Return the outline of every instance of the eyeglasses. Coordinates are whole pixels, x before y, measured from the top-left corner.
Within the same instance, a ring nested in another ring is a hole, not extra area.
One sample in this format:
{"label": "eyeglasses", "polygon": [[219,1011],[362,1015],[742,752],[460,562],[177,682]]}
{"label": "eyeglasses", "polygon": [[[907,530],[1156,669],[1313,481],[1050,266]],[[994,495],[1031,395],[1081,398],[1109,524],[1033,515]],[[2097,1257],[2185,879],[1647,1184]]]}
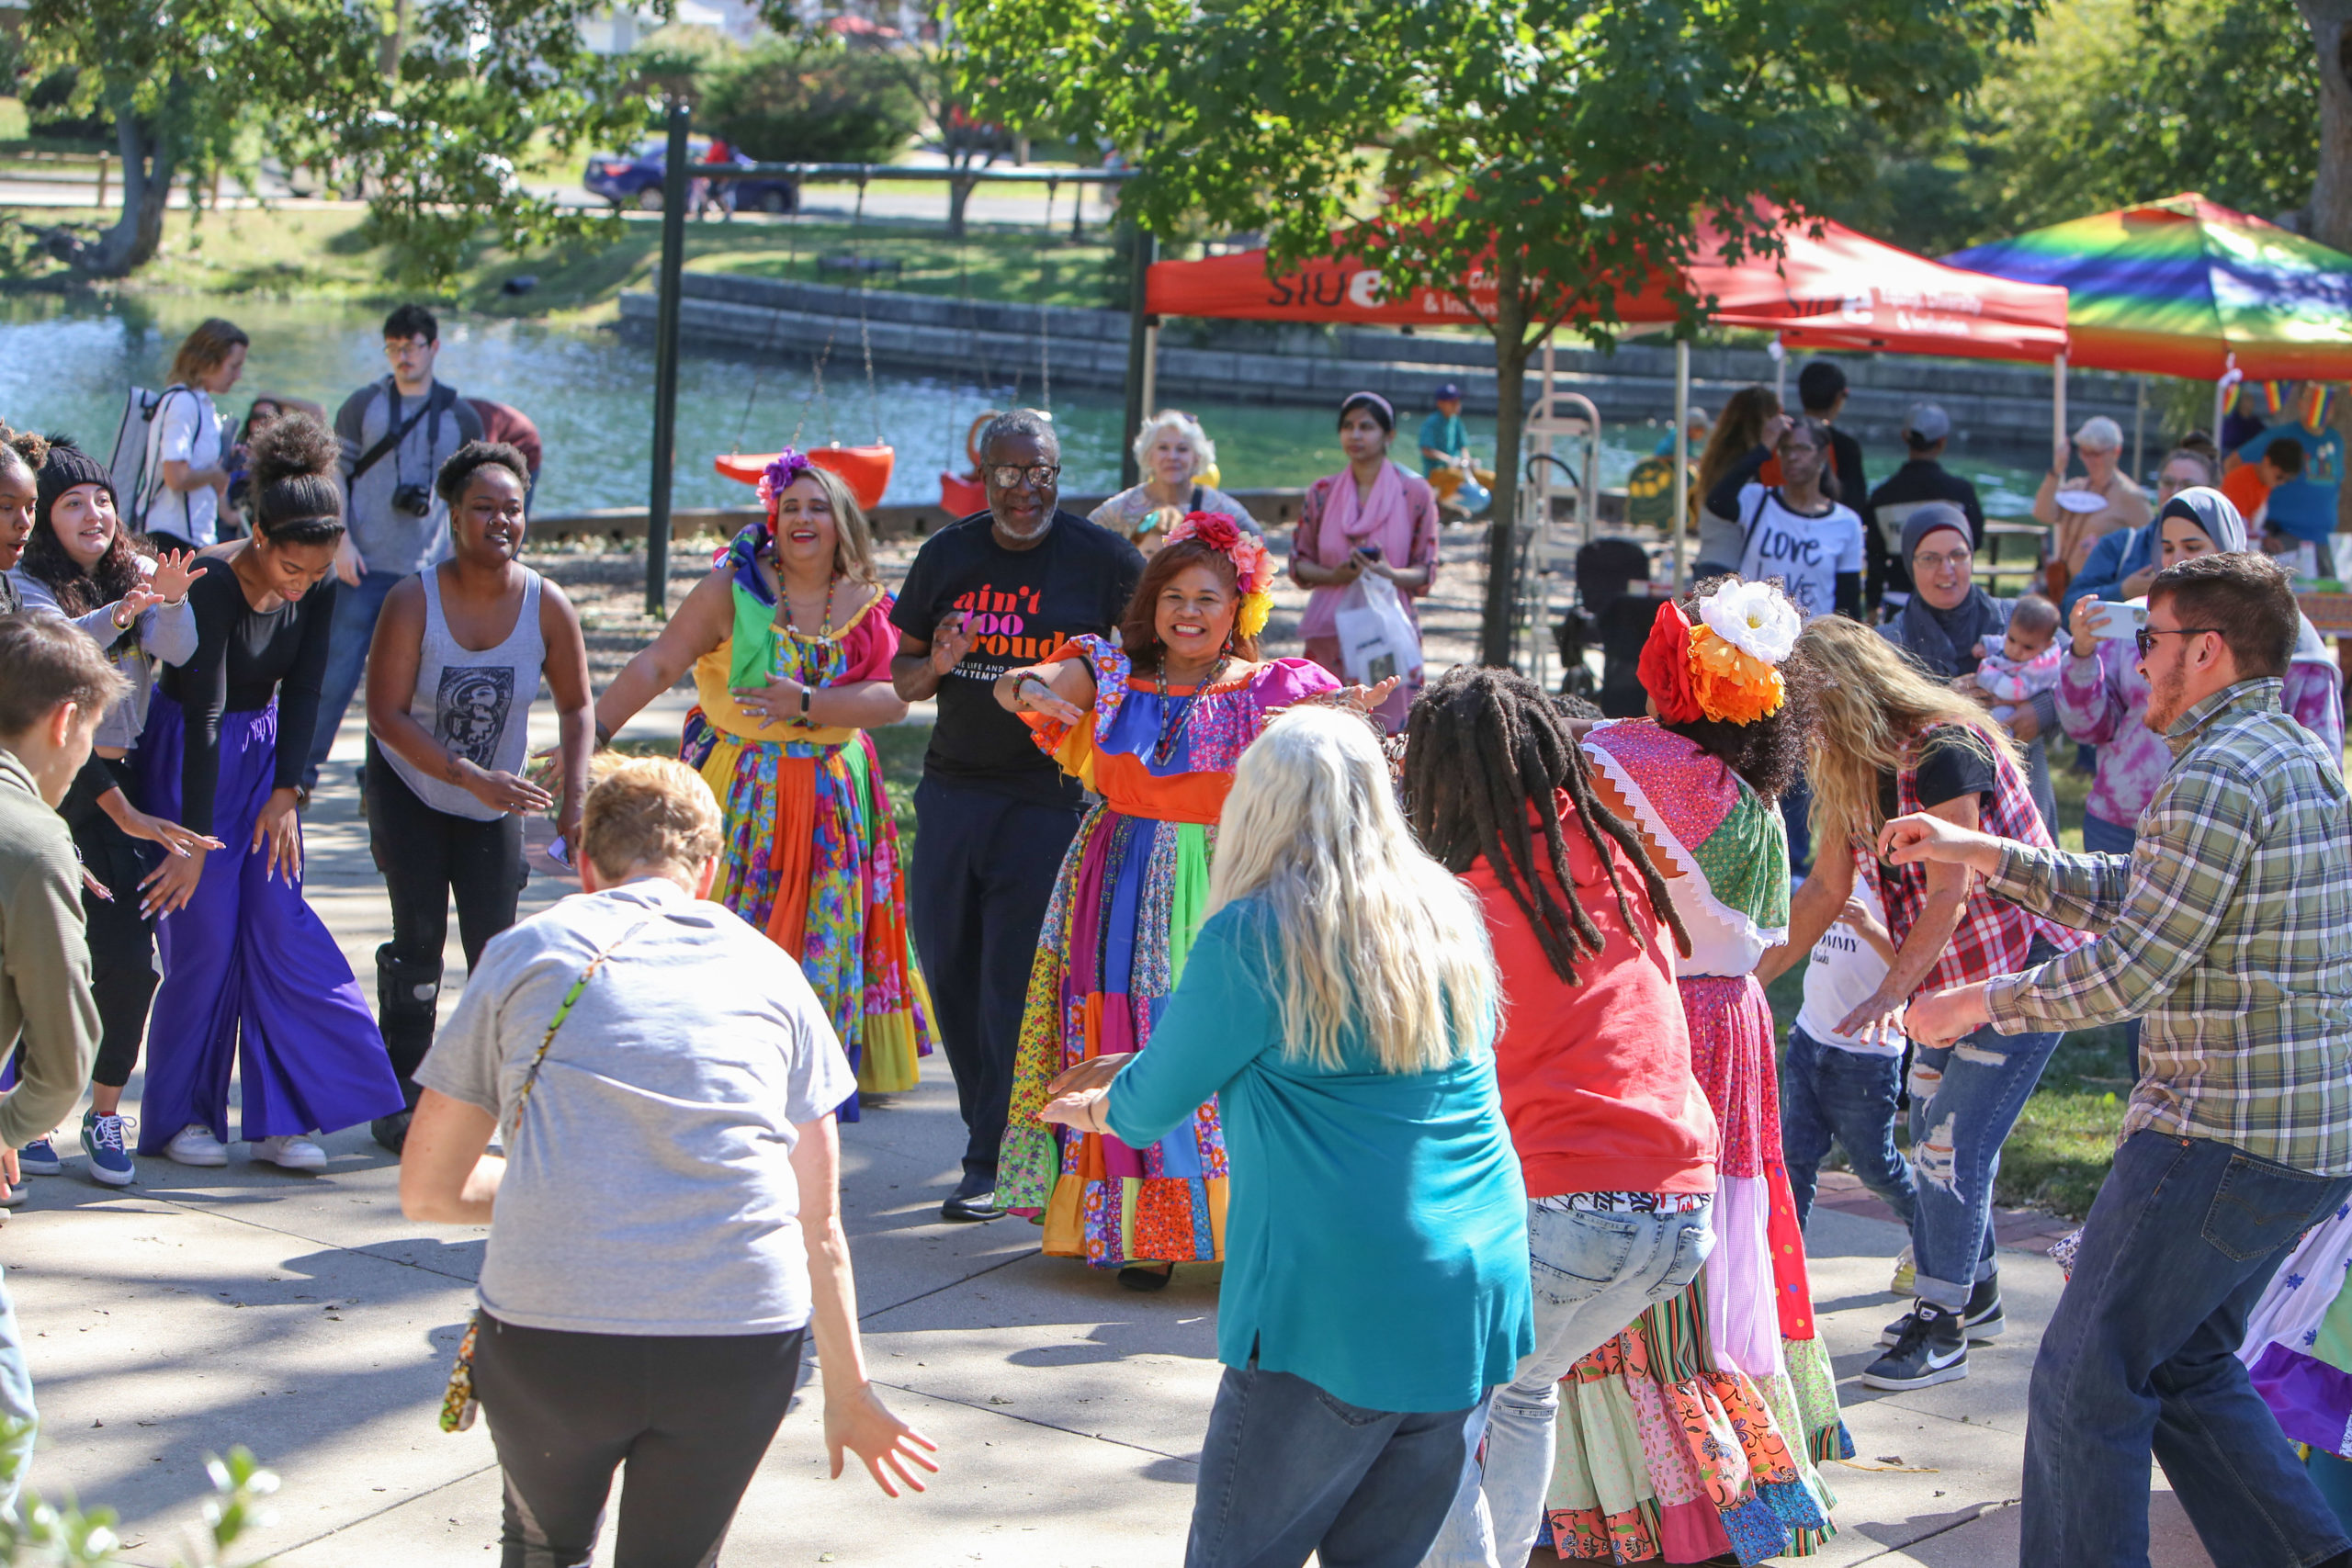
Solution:
{"label": "eyeglasses", "polygon": [[2222,635],[2222,628],[2207,628],[2187,627],[2154,629],[2143,627],[2134,632],[2138,655],[2143,660],[2152,652],[2155,637],[2166,635]]}
{"label": "eyeglasses", "polygon": [[1037,464],[1023,467],[1009,465],[993,466],[988,472],[991,480],[999,490],[1012,490],[1025,480],[1030,487],[1041,490],[1057,479],[1060,469],[1058,465]]}
{"label": "eyeglasses", "polygon": [[1956,569],[1968,566],[1973,560],[1973,550],[1963,547],[1946,554],[1918,554],[1912,558],[1915,571],[1931,573],[1949,567]]}

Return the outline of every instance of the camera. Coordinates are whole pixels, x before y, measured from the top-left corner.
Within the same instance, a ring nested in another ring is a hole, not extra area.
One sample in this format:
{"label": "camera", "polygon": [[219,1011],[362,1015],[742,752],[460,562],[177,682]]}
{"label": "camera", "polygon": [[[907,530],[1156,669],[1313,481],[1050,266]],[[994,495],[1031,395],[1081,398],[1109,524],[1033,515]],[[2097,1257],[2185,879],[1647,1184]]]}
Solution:
{"label": "camera", "polygon": [[391,505],[394,512],[421,518],[429,515],[432,509],[433,496],[430,488],[424,484],[410,482],[398,485],[393,492]]}

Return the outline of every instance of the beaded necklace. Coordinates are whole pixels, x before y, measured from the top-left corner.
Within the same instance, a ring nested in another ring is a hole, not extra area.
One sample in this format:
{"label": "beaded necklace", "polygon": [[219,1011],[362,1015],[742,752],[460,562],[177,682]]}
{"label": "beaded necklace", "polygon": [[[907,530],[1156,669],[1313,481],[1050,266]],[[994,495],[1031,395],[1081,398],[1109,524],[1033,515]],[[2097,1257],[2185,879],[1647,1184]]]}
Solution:
{"label": "beaded necklace", "polygon": [[[829,639],[831,632],[833,606],[838,586],[842,578],[838,573],[829,578],[825,592],[823,619],[817,636],[820,640]],[[799,635],[794,618],[790,599],[789,588],[779,570],[778,575],[779,601],[783,612],[785,630],[796,637]]]}
{"label": "beaded necklace", "polygon": [[1155,674],[1156,691],[1165,715],[1162,728],[1151,753],[1151,762],[1155,768],[1167,765],[1182,736],[1185,723],[1197,701],[1223,674],[1230,660],[1230,653],[1221,653],[1217,662],[1190,695],[1170,706],[1166,669],[1166,650],[1163,647]]}

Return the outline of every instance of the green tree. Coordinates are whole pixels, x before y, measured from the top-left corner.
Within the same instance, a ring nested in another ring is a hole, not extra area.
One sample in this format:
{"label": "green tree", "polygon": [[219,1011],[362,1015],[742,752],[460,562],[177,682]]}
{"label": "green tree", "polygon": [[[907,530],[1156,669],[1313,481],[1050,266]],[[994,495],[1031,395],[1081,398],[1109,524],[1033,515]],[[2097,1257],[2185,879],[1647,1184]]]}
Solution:
{"label": "green tree", "polygon": [[579,28],[599,0],[399,0],[382,6],[319,0],[29,0],[22,29],[28,62],[35,70],[79,69],[78,94],[113,120],[122,164],[120,216],[95,242],[74,249],[74,264],[93,276],[124,276],[155,255],[172,183],[207,157],[224,157],[237,128],[252,128],[286,164],[325,164],[368,195],[377,232],[398,246],[409,273],[422,281],[448,276],[467,242],[488,225],[502,242],[521,245],[582,231],[589,221],[523,189],[514,164],[542,146],[562,152],[641,131],[648,108],[626,65],[588,51]]}
{"label": "green tree", "polygon": [[1807,216],[1868,173],[1859,124],[1914,125],[1976,85],[1988,44],[2023,34],[2035,0],[985,0],[963,13],[970,80],[984,111],[1047,113],[1064,130],[1099,133],[1136,158],[1143,172],[1120,204],[1162,232],[1191,217],[1266,232],[1278,264],[1340,253],[1374,260],[1392,292],[1429,285],[1456,297],[1494,336],[1498,383],[1498,472],[1481,658],[1508,662],[1514,592],[1514,512],[1524,376],[1531,354],[1564,324],[1612,343],[1619,295],[1662,276],[1694,331],[1703,302],[1679,291],[1679,271],[1712,219],[1736,253],[1777,248],[1757,198]]}
{"label": "green tree", "polygon": [[792,39],[771,42],[716,69],[696,120],[756,158],[772,161],[888,163],[899,154],[918,130],[923,111],[900,68],[884,51],[820,45]]}

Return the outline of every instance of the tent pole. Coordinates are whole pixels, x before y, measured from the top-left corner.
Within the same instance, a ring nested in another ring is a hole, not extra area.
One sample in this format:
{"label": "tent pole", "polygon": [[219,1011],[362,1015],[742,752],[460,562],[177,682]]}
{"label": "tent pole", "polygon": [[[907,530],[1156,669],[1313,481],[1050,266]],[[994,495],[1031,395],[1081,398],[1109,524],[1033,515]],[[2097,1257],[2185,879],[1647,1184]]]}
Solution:
{"label": "tent pole", "polygon": [[[2225,374],[2215,385],[2211,434],[2218,449],[2226,412],[2226,404],[2231,383],[2229,378]],[[2226,451],[2222,454],[2226,459],[2228,455]]]}
{"label": "tent pole", "polygon": [[660,282],[657,302],[655,391],[648,515],[645,604],[648,615],[665,619],[675,445],[685,221],[687,217],[690,111],[686,104],[673,101],[667,113]]}
{"label": "tent pole", "polygon": [[1673,539],[1671,587],[1678,595],[1684,586],[1686,529],[1689,500],[1688,427],[1690,389],[1690,345],[1687,336],[1676,340],[1676,370],[1673,508],[1668,524]]}
{"label": "tent pole", "polygon": [[2132,462],[2131,476],[2136,484],[2143,477],[2144,420],[2146,400],[2146,378],[2143,374],[2136,378],[2134,423],[2132,441]]}
{"label": "tent pole", "polygon": [[2064,446],[2068,438],[2067,419],[2067,358],[2062,352],[2053,357],[2053,449]]}
{"label": "tent pole", "polygon": [[1125,418],[1122,442],[1121,483],[1124,489],[1138,482],[1142,472],[1132,449],[1132,441],[1151,412],[1148,366],[1150,318],[1148,311],[1148,272],[1156,255],[1155,238],[1151,231],[1136,221],[1130,231],[1134,248],[1130,301],[1130,326],[1125,386]]}
{"label": "tent pole", "polygon": [[1776,335],[1770,342],[1770,354],[1775,365],[1773,391],[1776,403],[1785,412],[1786,402],[1785,394],[1787,355],[1784,345]]}
{"label": "tent pole", "polygon": [[1157,410],[1157,360],[1160,333],[1160,324],[1157,317],[1147,317],[1145,328],[1141,388],[1142,418],[1148,420]]}

